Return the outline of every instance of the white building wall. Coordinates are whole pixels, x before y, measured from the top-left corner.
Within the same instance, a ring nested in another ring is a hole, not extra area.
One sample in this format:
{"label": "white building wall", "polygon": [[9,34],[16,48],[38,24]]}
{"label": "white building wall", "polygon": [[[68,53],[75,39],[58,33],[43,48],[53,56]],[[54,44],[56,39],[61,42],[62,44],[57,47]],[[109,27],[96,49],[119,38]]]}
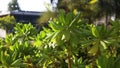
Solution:
{"label": "white building wall", "polygon": [[6,36],[6,30],[2,29],[0,29],[0,36],[1,38],[5,38]]}

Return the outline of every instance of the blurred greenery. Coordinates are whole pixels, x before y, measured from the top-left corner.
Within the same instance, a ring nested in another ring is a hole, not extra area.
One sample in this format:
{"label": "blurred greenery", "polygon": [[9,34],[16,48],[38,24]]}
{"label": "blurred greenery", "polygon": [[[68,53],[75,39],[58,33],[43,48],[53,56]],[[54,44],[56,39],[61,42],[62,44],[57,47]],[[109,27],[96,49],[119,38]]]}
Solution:
{"label": "blurred greenery", "polygon": [[0,28],[4,29],[8,31],[11,31],[15,25],[16,24],[16,20],[15,20],[14,16],[7,15],[9,16],[1,17],[0,20]]}

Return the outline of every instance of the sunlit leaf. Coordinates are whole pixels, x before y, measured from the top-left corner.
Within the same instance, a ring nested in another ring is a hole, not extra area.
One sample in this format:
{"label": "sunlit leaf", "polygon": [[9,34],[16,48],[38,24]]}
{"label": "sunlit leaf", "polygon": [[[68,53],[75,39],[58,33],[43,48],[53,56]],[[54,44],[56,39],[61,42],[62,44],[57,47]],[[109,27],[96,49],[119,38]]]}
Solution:
{"label": "sunlit leaf", "polygon": [[96,54],[98,51],[98,45],[93,45],[91,49],[90,49],[88,53],[93,54],[91,55],[96,55]]}

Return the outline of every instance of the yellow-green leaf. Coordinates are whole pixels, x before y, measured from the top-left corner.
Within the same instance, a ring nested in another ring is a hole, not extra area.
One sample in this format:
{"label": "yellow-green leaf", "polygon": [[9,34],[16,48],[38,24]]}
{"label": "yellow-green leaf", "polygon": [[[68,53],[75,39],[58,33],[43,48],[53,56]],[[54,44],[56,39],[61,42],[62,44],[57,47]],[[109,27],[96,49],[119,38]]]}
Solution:
{"label": "yellow-green leaf", "polygon": [[88,53],[93,54],[91,55],[96,55],[96,54],[98,51],[98,45],[93,45],[91,49],[90,49]]}
{"label": "yellow-green leaf", "polygon": [[95,25],[93,25],[92,28],[92,32],[93,36],[98,37],[99,37],[99,34],[97,30]]}
{"label": "yellow-green leaf", "polygon": [[100,42],[104,49],[107,49],[107,47],[105,43],[106,42],[101,41]]}

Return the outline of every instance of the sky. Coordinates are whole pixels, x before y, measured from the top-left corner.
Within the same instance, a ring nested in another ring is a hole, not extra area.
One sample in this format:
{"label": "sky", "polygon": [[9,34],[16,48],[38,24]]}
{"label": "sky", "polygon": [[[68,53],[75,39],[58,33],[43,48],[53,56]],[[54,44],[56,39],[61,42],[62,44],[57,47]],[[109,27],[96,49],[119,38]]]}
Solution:
{"label": "sky", "polygon": [[[19,5],[21,9],[21,10],[30,11],[46,11],[46,7],[45,6],[46,4],[50,4],[50,0],[18,0]],[[8,3],[12,0],[0,0],[0,11],[7,11]]]}

